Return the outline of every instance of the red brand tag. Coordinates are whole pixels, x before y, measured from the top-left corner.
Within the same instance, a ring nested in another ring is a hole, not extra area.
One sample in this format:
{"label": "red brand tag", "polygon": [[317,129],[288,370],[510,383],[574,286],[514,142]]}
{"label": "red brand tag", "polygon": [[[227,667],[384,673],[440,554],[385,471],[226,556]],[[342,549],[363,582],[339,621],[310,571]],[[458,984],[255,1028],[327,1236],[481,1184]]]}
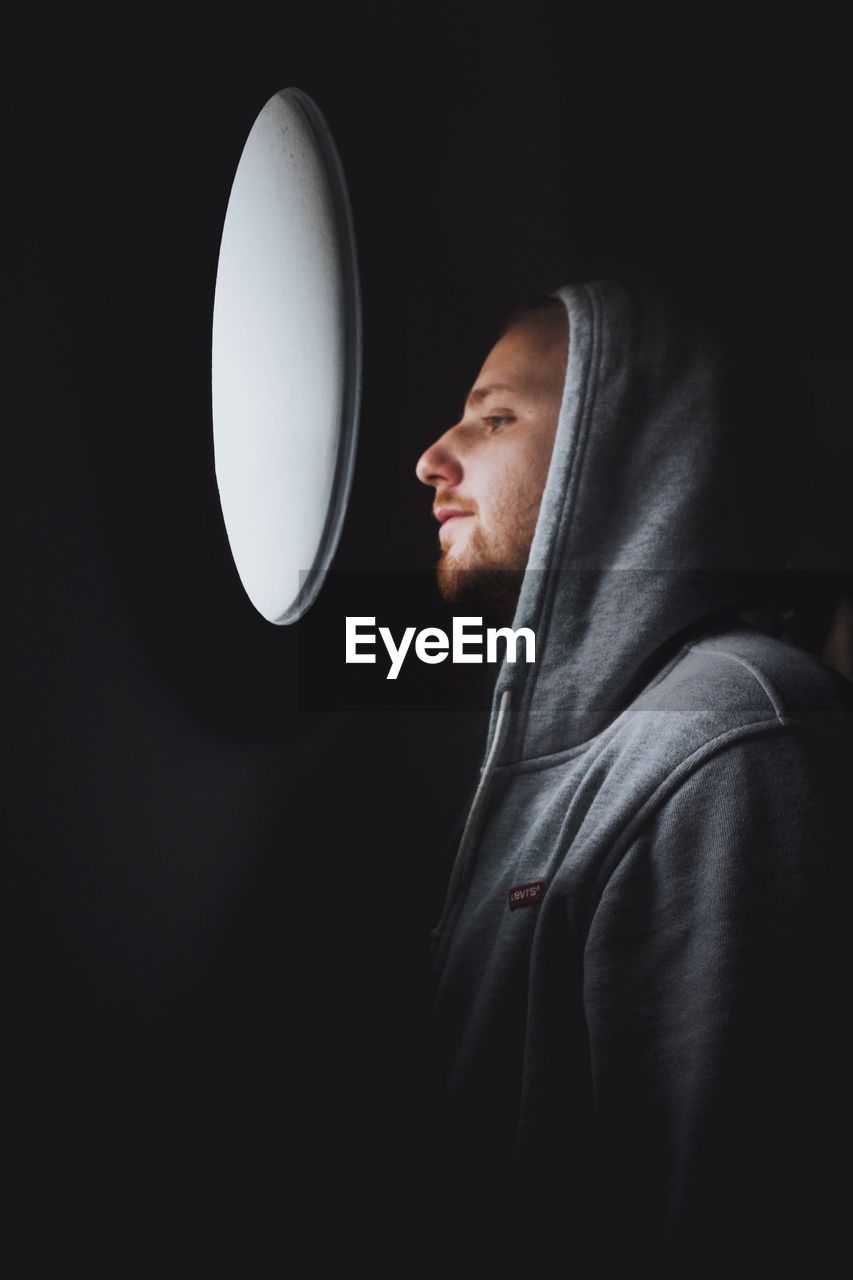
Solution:
{"label": "red brand tag", "polygon": [[508,899],[510,909],[514,910],[519,907],[533,905],[539,902],[544,891],[545,882],[541,880],[515,886],[509,890]]}

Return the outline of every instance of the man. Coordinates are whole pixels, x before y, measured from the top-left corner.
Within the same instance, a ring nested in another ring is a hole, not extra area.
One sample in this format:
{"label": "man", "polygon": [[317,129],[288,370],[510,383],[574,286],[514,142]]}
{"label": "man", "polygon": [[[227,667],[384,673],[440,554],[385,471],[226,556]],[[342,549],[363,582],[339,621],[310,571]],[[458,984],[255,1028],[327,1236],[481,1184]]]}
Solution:
{"label": "man", "polygon": [[441,557],[436,571],[442,595],[454,604],[481,608],[485,615],[504,626],[511,622],[530,549],[553,446],[565,378],[568,344],[567,310],[557,298],[542,299],[512,320],[488,357],[467,400],[463,417],[422,454],[416,469],[420,480],[437,488],[433,510],[440,524]]}
{"label": "man", "polygon": [[496,680],[485,759],[434,936],[436,1057],[441,1078],[439,1177],[480,1237],[511,1223],[587,1245],[592,1255],[696,1262],[696,1243],[723,1258],[737,1242],[767,1258],[826,1233],[834,1184],[825,1163],[841,1091],[835,1035],[842,992],[841,876],[849,847],[851,685],[816,659],[740,620],[778,595],[793,551],[796,477],[784,428],[785,394],[719,338],[659,296],[598,283],[560,288],[551,300],[517,316],[491,351],[456,422],[421,456],[416,474],[434,489],[440,541],[439,586],[462,612],[491,599],[497,617],[536,631],[536,664],[503,664]]}

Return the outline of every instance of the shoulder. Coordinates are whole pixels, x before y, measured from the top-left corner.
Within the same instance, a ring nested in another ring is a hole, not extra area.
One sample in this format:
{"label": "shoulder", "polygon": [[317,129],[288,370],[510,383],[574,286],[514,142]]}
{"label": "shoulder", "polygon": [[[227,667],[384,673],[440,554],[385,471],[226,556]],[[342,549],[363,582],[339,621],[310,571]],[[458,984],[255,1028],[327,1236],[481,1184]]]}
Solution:
{"label": "shoulder", "polygon": [[782,880],[793,890],[806,872],[824,885],[838,888],[849,861],[849,799],[853,786],[853,685],[813,656],[750,628],[737,628],[692,642],[645,697],[644,754],[651,783],[603,865],[598,883],[616,891],[627,877],[651,875],[667,885],[670,876],[694,888]]}
{"label": "shoulder", "polygon": [[814,657],[752,628],[740,627],[707,634],[688,643],[655,682],[650,683],[614,727],[614,748],[622,774],[638,781],[633,793],[639,798],[625,835],[657,814],[687,805],[710,816],[724,791],[736,805],[736,795],[747,796],[753,804],[763,794],[778,809],[798,797],[813,797],[827,790],[846,795],[853,787],[853,684]]}
{"label": "shoulder", "polygon": [[760,702],[762,696],[780,719],[826,727],[843,726],[853,715],[853,684],[813,655],[752,628],[743,627],[704,638],[691,645],[686,656],[696,664],[714,670],[718,678],[723,678],[723,668],[728,668],[729,678],[750,689]]}
{"label": "shoulder", "polygon": [[788,725],[849,735],[853,719],[853,684],[812,655],[750,627],[739,627],[702,636],[685,647],[663,677],[647,689],[634,705],[638,711],[676,713],[673,728],[680,719],[702,723],[705,733],[712,737],[737,731]]}

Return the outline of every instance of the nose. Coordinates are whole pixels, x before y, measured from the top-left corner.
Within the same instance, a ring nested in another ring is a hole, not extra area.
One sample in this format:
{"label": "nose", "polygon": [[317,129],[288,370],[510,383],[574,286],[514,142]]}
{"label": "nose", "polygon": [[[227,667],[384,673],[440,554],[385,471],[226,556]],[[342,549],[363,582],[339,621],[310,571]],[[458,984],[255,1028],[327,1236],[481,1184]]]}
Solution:
{"label": "nose", "polygon": [[463,470],[457,454],[450,439],[451,428],[426,449],[419,459],[415,467],[417,478],[424,484],[449,488],[458,485],[462,478]]}

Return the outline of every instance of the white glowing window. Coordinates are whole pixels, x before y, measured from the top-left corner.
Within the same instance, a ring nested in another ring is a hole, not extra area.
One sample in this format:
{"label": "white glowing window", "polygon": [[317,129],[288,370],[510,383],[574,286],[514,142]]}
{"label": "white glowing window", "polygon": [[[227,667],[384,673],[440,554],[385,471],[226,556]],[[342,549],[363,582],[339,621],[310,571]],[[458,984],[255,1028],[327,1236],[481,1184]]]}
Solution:
{"label": "white glowing window", "polygon": [[264,105],[249,134],[237,168],[226,212],[217,272],[213,320],[212,397],[216,475],[227,534],[241,581],[253,605],[272,623],[291,623],[303,615],[318,593],[339,539],[352,479],[360,395],[361,333],[359,287],[352,221],[342,168],[327,125],[311,98],[292,87],[275,95]]}

